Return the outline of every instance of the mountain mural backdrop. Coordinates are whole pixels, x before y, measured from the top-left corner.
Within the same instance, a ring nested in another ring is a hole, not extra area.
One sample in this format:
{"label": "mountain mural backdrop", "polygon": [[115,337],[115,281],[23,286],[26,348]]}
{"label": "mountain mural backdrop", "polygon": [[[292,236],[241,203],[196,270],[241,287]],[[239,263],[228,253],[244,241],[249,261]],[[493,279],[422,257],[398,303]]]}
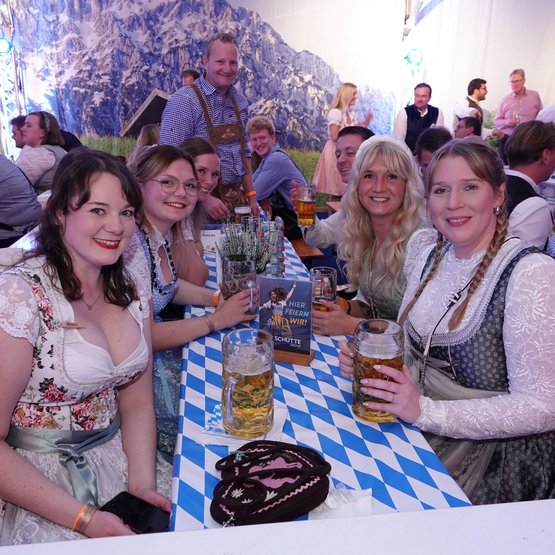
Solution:
{"label": "mountain mural backdrop", "polygon": [[[153,89],[158,88],[172,94],[180,85],[180,71],[186,67],[200,69],[200,62],[208,37],[223,30],[236,36],[240,45],[241,67],[237,84],[249,100],[251,114],[261,114],[272,118],[280,134],[280,143],[297,148],[320,149],[326,140],[326,115],[330,101],[340,84],[338,76],[330,65],[316,55],[306,51],[298,52],[287,45],[276,31],[254,12],[243,8],[234,9],[224,0],[58,0],[52,3],[41,0],[19,0],[14,7],[14,42],[24,83],[28,110],[46,109],[57,115],[65,128],[80,134],[117,135]],[[359,118],[370,108],[376,113],[372,128],[377,133],[390,133],[394,102],[393,95],[359,85]]]}

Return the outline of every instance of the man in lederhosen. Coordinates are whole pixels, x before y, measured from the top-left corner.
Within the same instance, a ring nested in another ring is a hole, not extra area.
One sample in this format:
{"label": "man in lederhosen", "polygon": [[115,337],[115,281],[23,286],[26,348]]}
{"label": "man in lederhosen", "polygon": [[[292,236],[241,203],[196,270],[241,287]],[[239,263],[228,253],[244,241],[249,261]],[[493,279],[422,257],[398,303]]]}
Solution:
{"label": "man in lederhosen", "polygon": [[209,40],[202,62],[205,73],[191,85],[181,88],[170,98],[162,115],[160,143],[178,146],[185,140],[195,136],[207,139],[217,148],[221,161],[221,182],[213,196],[209,194],[204,203],[205,209],[212,218],[218,220],[228,217],[234,206],[249,203],[254,214],[258,216],[258,208],[252,182],[252,175],[248,158],[246,128],[248,101],[232,84],[237,76],[239,64],[239,52],[237,43],[234,37],[225,33],[219,33]]}

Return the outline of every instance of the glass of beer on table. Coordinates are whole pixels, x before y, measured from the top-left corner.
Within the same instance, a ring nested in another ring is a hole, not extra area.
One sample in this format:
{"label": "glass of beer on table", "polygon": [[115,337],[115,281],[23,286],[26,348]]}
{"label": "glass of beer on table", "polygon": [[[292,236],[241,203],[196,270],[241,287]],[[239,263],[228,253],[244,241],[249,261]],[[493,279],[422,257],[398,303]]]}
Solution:
{"label": "glass of beer on table", "polygon": [[255,314],[258,303],[258,291],[256,269],[256,264],[254,260],[241,255],[234,256],[226,256],[222,258],[222,280],[221,289],[224,300],[228,299],[234,294],[246,289],[250,289],[251,297],[249,307],[248,314]]}
{"label": "glass of beer on table", "polygon": [[336,302],[337,279],[337,272],[335,268],[327,267],[321,266],[323,267],[314,267],[310,269],[309,273],[312,286],[312,309],[317,311],[326,312],[328,309],[320,302],[324,300],[332,302]]}
{"label": "glass of beer on table", "polygon": [[236,205],[234,208],[234,214],[235,218],[234,220],[236,224],[241,224],[242,220],[242,218],[250,216],[252,213],[250,205],[246,204],[248,205]]}
{"label": "glass of beer on table", "polygon": [[[351,341],[354,351],[353,398],[353,412],[361,419],[372,422],[388,422],[396,420],[396,416],[387,411],[387,402],[369,395],[362,394],[361,380],[368,378],[388,380],[388,377],[377,371],[373,366],[382,365],[391,367],[401,370],[403,365],[403,335],[402,328],[395,322],[383,319],[371,319],[360,322]],[[384,410],[374,410],[367,408],[362,404],[369,401],[384,403]]]}
{"label": "glass of beer on table", "polygon": [[243,328],[230,331],[224,337],[222,345],[222,362],[223,366],[222,383],[222,404],[223,426],[230,435],[246,438],[254,438],[268,433],[273,426],[274,412],[274,353],[272,336],[268,332],[252,328]]}
{"label": "glass of beer on table", "polygon": [[309,183],[305,183],[300,186],[298,191],[297,208],[297,213],[298,225],[303,231],[307,228],[312,226],[315,224],[316,204],[316,188],[315,184]]}

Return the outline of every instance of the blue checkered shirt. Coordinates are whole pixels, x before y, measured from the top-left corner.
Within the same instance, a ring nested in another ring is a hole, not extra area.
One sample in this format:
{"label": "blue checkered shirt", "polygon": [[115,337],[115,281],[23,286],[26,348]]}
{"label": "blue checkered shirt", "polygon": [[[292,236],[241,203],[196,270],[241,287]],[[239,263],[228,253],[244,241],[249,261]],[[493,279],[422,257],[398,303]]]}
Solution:
{"label": "blue checkered shirt", "polygon": [[[162,116],[160,139],[160,144],[170,144],[178,147],[183,141],[192,137],[199,137],[209,140],[207,125],[202,108],[194,91],[190,86],[183,86],[170,97]],[[239,110],[246,142],[246,125],[248,114],[248,102],[244,95],[232,86],[225,97],[202,76],[194,82],[199,88],[205,100],[214,125],[236,122],[236,115],[230,98],[231,94],[236,100]],[[221,161],[221,169],[222,181],[224,185],[239,183],[245,172],[242,161],[240,140],[229,143],[216,145]]]}

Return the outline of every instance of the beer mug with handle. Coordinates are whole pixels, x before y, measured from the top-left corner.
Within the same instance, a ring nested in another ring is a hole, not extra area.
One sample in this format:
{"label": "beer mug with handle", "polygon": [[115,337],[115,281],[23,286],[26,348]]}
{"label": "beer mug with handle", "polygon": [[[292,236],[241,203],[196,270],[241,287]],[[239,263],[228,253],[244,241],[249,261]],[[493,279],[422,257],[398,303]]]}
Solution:
{"label": "beer mug with handle", "polygon": [[[389,379],[378,371],[373,366],[382,365],[391,367],[401,370],[403,365],[403,334],[401,326],[395,322],[382,319],[371,319],[360,322],[351,341],[354,349],[353,400],[353,412],[361,419],[373,422],[387,422],[396,420],[396,416],[386,411],[388,403],[380,399],[366,395],[360,390],[364,387],[360,382],[366,378]],[[363,405],[367,401],[384,403],[384,410],[371,410]]]}
{"label": "beer mug with handle", "polygon": [[222,345],[222,362],[223,366],[222,383],[222,403],[223,425],[228,434],[240,437],[253,438],[261,436],[269,432],[273,425],[274,411],[273,393],[274,389],[274,356],[272,336],[268,332],[252,328],[243,328],[230,331],[224,337]]}

